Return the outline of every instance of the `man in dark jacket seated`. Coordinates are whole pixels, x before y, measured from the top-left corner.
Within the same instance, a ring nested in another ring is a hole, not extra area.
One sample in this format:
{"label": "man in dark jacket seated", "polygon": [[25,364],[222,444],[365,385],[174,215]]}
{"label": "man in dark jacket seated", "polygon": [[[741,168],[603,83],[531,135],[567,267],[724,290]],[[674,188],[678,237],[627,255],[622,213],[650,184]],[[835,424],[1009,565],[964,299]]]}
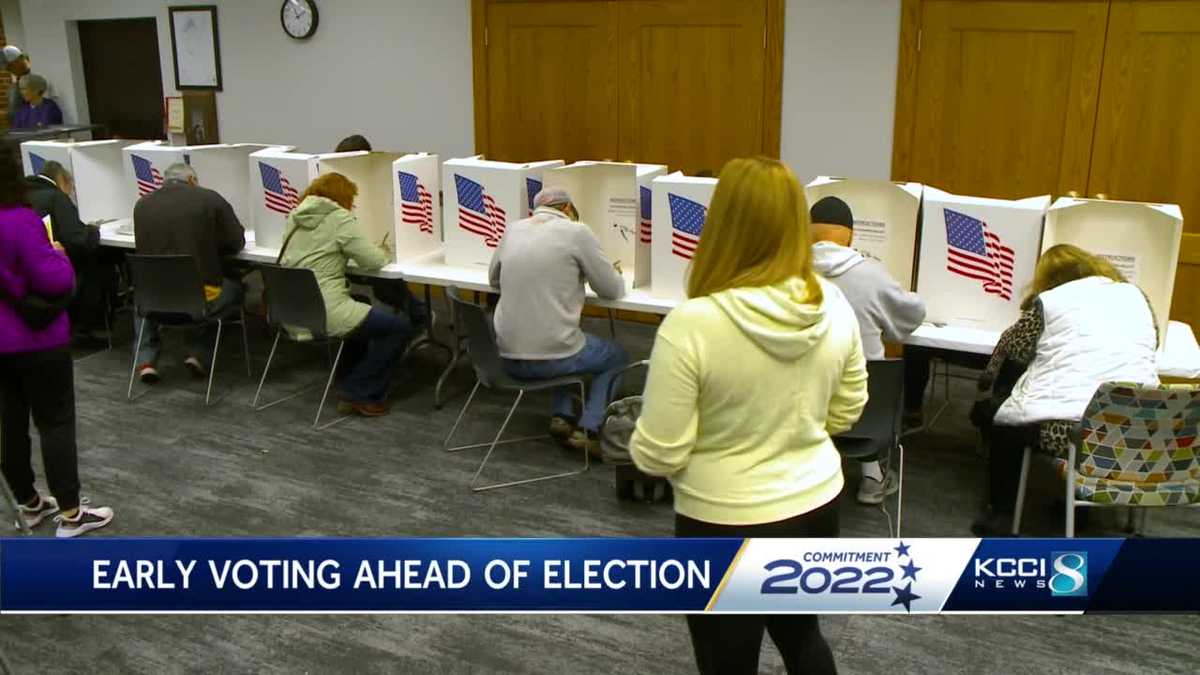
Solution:
{"label": "man in dark jacket seated", "polygon": [[[245,246],[244,229],[228,201],[217,192],[200,186],[196,172],[188,164],[178,163],[166,169],[163,185],[157,190],[142,197],[135,206],[133,215],[136,249],[139,254],[160,255],[187,255],[192,257],[203,280],[207,315],[214,316],[234,312],[243,303],[244,291],[239,280],[226,277],[222,267],[221,257],[234,254]],[[153,384],[160,380],[156,365],[160,350],[159,330],[155,322],[146,321],[146,333],[137,356],[137,370],[142,383]],[[197,377],[206,376],[211,365],[216,326],[210,325],[196,337],[183,364]]]}
{"label": "man in dark jacket seated", "polygon": [[49,217],[54,240],[62,244],[75,270],[76,282],[76,297],[69,310],[77,336],[92,339],[103,339],[100,333],[105,327],[106,298],[115,288],[114,260],[104,260],[99,247],[99,228],[84,224],[80,219],[78,208],[71,197],[74,191],[73,178],[63,165],[53,160],[44,164],[39,174],[26,177],[27,196],[32,207],[42,218]]}

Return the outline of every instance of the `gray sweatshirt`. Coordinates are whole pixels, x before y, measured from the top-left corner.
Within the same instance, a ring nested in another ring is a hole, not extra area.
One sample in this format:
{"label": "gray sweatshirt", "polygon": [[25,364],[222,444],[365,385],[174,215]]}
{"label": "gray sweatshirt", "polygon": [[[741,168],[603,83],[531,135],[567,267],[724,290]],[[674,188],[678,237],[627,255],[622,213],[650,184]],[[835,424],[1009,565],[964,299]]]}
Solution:
{"label": "gray sweatshirt", "polygon": [[495,314],[494,322],[500,353],[504,358],[518,360],[554,360],[571,356],[583,349],[585,338],[579,325],[585,297],[585,281],[604,299],[617,299],[625,293],[624,281],[607,258],[598,240],[586,224],[569,220],[561,212],[549,207],[539,207],[531,217],[509,225],[492,259],[489,270],[489,283],[502,291]]}
{"label": "gray sweatshirt", "polygon": [[867,360],[884,359],[883,341],[902,343],[925,319],[925,305],[918,295],[904,290],[879,262],[866,258],[853,249],[822,240],[812,245],[814,269],[835,284],[843,292],[853,309],[859,324],[864,354]]}

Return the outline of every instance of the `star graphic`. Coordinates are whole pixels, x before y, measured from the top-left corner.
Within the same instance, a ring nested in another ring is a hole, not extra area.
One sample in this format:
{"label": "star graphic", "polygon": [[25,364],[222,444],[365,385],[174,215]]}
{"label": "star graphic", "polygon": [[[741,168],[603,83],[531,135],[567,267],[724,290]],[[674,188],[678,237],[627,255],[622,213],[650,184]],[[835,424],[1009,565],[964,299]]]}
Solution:
{"label": "star graphic", "polygon": [[906,610],[911,612],[911,602],[922,598],[912,592],[912,583],[910,582],[907,586],[902,588],[894,585],[893,589],[896,594],[896,599],[890,604],[893,606],[903,604]]}
{"label": "star graphic", "polygon": [[910,559],[909,564],[900,566],[900,569],[904,571],[902,579],[912,579],[915,583],[916,577],[915,579],[916,572],[920,571],[922,568],[915,566],[914,562]]}
{"label": "star graphic", "polygon": [[899,556],[909,556],[909,549],[911,545],[905,545],[902,540],[898,546],[894,548],[898,555]]}

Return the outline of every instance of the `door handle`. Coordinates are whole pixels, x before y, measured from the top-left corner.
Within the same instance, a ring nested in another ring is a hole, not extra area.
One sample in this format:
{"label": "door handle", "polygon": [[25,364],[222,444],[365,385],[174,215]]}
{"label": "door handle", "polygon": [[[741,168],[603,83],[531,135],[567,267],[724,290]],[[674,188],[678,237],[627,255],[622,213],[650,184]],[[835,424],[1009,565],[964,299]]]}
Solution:
{"label": "door handle", "polygon": [[1094,195],[1094,199],[1101,200],[1107,200],[1109,196],[1105,193],[1097,193]]}

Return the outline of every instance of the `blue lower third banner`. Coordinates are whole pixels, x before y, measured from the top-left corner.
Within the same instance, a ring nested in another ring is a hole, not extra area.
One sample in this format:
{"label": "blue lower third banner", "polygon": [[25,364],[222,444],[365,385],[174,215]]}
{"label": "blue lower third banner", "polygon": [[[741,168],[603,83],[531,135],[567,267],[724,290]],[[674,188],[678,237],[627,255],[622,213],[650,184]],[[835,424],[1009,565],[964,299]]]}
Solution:
{"label": "blue lower third banner", "polygon": [[1200,611],[1200,586],[1194,579],[1200,556],[1200,540],[1040,539],[340,539],[97,538],[80,540],[0,539],[0,613],[125,612],[320,612],[462,612],[851,613]]}

